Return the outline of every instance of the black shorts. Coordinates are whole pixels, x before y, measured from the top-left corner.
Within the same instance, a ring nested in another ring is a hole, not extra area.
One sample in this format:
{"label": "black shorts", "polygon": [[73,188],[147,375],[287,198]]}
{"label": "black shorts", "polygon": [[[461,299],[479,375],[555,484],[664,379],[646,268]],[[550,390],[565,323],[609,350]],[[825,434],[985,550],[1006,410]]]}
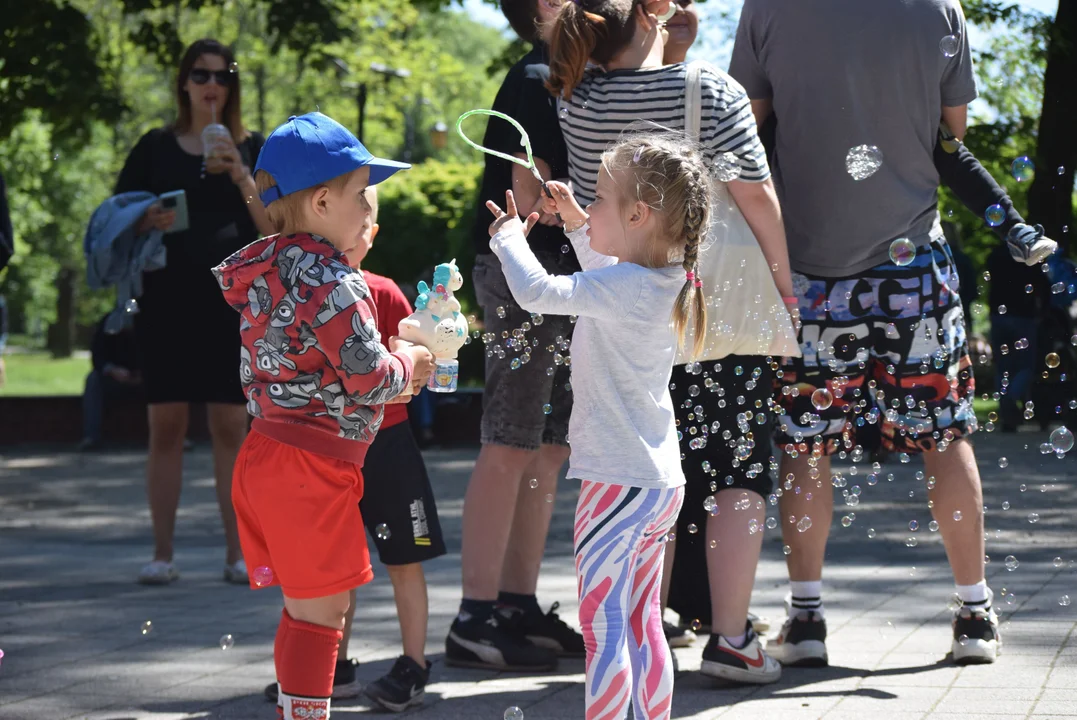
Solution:
{"label": "black shorts", "polygon": [[[687,481],[685,507],[699,498],[700,502],[715,491],[710,490],[713,482],[717,491],[728,488],[748,490],[766,498],[774,488],[770,470],[774,371],[766,358],[753,356],[730,356],[721,360],[674,367],[671,378],[671,394],[678,424],[683,471]],[[746,424],[738,423],[738,415],[747,418]],[[704,412],[699,418],[698,408]]]}
{"label": "black shorts", "polygon": [[362,470],[364,478],[364,495],[359,505],[364,525],[375,543],[381,563],[388,566],[414,564],[445,555],[446,550],[431,486],[423,458],[414,437],[409,423],[405,422],[386,428],[380,429],[368,451]]}

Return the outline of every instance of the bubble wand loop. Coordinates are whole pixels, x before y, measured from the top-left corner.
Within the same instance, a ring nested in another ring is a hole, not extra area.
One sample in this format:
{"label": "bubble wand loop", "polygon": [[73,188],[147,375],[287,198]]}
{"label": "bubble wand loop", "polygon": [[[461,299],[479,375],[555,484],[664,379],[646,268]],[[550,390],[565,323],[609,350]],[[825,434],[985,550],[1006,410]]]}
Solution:
{"label": "bubble wand loop", "polygon": [[[482,109],[475,109],[462,114],[456,124],[457,133],[468,145],[481,152],[518,164],[531,172],[541,185],[544,192],[549,199],[554,199],[550,190],[536,168],[529,136],[522,126],[513,118],[497,111]],[[526,153],[526,161],[514,156],[485,147],[473,141],[464,134],[462,127],[463,122],[468,118],[475,115],[484,115],[505,120],[515,127],[521,133],[521,143]],[[560,215],[556,214],[557,220],[561,221]]]}

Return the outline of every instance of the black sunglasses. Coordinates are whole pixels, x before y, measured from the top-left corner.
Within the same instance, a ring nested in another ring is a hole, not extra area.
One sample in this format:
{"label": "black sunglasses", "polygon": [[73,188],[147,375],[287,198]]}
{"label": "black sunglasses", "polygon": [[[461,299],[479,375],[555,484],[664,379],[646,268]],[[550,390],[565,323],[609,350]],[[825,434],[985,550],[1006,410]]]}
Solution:
{"label": "black sunglasses", "polygon": [[216,71],[212,71],[199,68],[190,70],[189,79],[194,83],[198,85],[203,85],[209,82],[211,76],[218,85],[223,87],[230,86],[235,81],[236,73],[224,70]]}

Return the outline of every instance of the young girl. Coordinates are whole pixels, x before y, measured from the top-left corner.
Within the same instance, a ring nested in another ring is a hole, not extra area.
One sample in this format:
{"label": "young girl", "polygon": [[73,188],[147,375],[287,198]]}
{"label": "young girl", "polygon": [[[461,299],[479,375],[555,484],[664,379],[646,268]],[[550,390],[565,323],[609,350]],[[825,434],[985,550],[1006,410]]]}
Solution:
{"label": "young girl", "polygon": [[626,715],[631,694],[637,720],[670,718],[673,666],[663,634],[660,601],[663,542],[675,522],[682,503],[684,483],[673,406],[668,387],[674,356],[691,324],[698,349],[705,337],[706,315],[696,263],[700,241],[709,223],[711,184],[703,158],[680,136],[652,132],[628,137],[603,154],[594,200],[585,214],[564,184],[551,182],[547,211],[560,213],[584,271],[568,276],[551,276],[539,265],[525,238],[538,219],[537,213],[520,222],[511,193],[507,193],[507,213],[488,203],[496,219],[490,228],[492,250],[500,258],[512,296],[524,310],[541,314],[579,315],[573,342],[572,386],[575,397],[568,430],[572,450],[568,477],[583,479],[574,532],[581,623],[586,647],[586,718],[617,719]]}
{"label": "young girl", "polygon": [[[746,618],[764,533],[751,530],[765,525],[766,499],[774,487],[768,469],[771,451],[768,411],[772,404],[773,363],[764,355],[733,355],[707,347],[691,364],[682,356],[674,368],[670,387],[681,432],[682,468],[686,478],[686,501],[695,510],[708,509],[699,536],[683,535],[687,541],[704,544],[709,575],[722,583],[722,591],[711,595],[712,636],[703,651],[702,673],[733,682],[770,683],[780,679],[781,666],[766,654]],[[552,35],[549,89],[561,98],[559,116],[569,153],[570,176],[578,199],[584,204],[593,197],[601,151],[632,122],[641,118],[678,132],[685,132],[688,68],[683,62],[664,64],[664,35],[658,21],[665,8],[635,0],[579,0],[563,3]],[[782,297],[794,295],[780,210],[749,101],[743,89],[725,73],[711,66],[702,68],[699,143],[709,169],[722,181],[756,238]],[[716,278],[703,278],[708,305],[723,298]],[[770,322],[789,322],[780,306]],[[795,342],[789,342],[788,351],[796,352]]]}

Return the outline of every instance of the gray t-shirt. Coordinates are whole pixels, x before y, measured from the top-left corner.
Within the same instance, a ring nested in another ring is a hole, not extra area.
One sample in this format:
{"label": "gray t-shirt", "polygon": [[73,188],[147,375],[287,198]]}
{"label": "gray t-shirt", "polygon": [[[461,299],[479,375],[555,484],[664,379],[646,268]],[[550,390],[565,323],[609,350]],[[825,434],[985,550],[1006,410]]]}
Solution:
{"label": "gray t-shirt", "polygon": [[[939,178],[932,161],[943,106],[962,106],[977,96],[964,16],[958,0],[745,0],[729,71],[753,99],[771,99],[777,120],[777,136],[773,171],[782,205],[793,270],[823,277],[848,277],[886,261],[892,240],[906,236],[919,246],[940,235],[936,207]],[[881,168],[868,178],[856,182],[845,167],[849,150],[862,145],[877,146],[883,157]]]}

